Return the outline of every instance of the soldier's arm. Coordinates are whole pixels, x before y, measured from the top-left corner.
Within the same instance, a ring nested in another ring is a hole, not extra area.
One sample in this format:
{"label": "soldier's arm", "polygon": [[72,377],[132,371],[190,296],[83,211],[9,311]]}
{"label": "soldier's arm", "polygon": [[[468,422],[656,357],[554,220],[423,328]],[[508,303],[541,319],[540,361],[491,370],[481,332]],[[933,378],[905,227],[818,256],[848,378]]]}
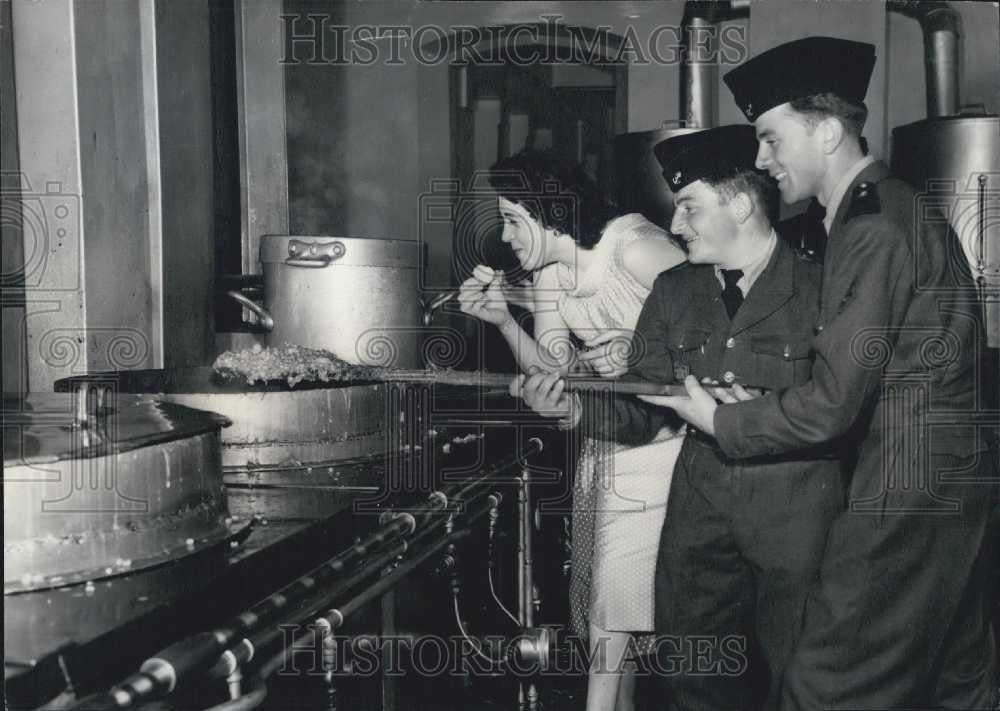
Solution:
{"label": "soldier's arm", "polygon": [[731,457],[745,457],[790,451],[829,441],[845,433],[856,420],[867,402],[877,395],[884,361],[883,355],[894,347],[898,332],[895,327],[900,321],[912,288],[912,255],[889,222],[862,216],[839,237],[845,241],[840,263],[834,266],[830,278],[832,283],[823,287],[824,298],[834,297],[841,303],[824,305],[827,321],[814,341],[815,358],[809,382],[753,400],[718,406],[714,416],[715,435],[724,452]]}

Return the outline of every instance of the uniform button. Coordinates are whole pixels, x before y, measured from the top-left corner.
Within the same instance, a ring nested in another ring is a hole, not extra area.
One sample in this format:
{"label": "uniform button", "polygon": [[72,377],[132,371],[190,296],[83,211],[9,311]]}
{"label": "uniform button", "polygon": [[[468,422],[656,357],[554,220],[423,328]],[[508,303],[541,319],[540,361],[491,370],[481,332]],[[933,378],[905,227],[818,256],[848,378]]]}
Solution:
{"label": "uniform button", "polygon": [[727,349],[731,349],[735,347],[736,342],[734,338],[730,337],[725,343],[725,345]]}
{"label": "uniform button", "polygon": [[723,380],[727,383],[733,383],[736,379],[735,373],[728,371],[723,374]]}
{"label": "uniform button", "polygon": [[817,325],[815,330],[818,333],[822,332],[824,330],[824,326],[821,324],[819,325]]}

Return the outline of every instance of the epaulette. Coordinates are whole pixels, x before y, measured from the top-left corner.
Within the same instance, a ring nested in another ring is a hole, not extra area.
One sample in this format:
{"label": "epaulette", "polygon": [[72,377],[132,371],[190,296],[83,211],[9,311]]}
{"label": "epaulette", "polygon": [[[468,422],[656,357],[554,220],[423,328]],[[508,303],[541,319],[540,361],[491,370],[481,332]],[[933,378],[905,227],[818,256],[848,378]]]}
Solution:
{"label": "epaulette", "polygon": [[851,199],[844,221],[848,221],[855,217],[866,215],[879,214],[881,209],[876,183],[865,181],[858,184],[852,192]]}

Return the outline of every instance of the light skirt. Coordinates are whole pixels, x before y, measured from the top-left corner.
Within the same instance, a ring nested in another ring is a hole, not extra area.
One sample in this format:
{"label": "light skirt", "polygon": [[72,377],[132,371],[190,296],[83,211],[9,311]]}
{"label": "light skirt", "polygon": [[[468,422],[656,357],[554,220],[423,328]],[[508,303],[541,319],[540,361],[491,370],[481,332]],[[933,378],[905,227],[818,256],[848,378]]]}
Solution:
{"label": "light skirt", "polygon": [[589,622],[605,630],[637,632],[653,631],[654,609],[654,576],[660,538],[674,466],[683,443],[683,435],[645,445],[613,452],[610,457],[600,457],[609,463],[596,468],[593,516],[593,550],[591,556],[591,574]]}

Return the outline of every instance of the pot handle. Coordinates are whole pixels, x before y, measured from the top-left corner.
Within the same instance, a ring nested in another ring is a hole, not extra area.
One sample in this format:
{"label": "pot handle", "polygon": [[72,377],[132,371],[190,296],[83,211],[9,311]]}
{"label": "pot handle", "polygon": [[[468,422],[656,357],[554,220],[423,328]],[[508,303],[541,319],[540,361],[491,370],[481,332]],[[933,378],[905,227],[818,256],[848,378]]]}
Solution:
{"label": "pot handle", "polygon": [[346,254],[346,246],[341,242],[336,240],[324,243],[312,242],[306,242],[292,238],[288,244],[288,257],[284,262],[286,266],[312,268],[325,268]]}
{"label": "pot handle", "polygon": [[423,311],[423,323],[425,327],[429,327],[433,320],[433,315],[436,310],[452,299],[458,296],[458,290],[451,290],[437,295],[428,302],[423,299],[419,300]]}
{"label": "pot handle", "polygon": [[324,268],[330,265],[334,260],[325,256],[313,259],[295,259],[289,258],[285,260],[284,264],[291,267],[312,268]]}
{"label": "pot handle", "polygon": [[254,313],[260,321],[261,327],[268,332],[272,331],[274,327],[274,320],[270,313],[263,307],[239,292],[230,290],[226,292],[227,295]]}

